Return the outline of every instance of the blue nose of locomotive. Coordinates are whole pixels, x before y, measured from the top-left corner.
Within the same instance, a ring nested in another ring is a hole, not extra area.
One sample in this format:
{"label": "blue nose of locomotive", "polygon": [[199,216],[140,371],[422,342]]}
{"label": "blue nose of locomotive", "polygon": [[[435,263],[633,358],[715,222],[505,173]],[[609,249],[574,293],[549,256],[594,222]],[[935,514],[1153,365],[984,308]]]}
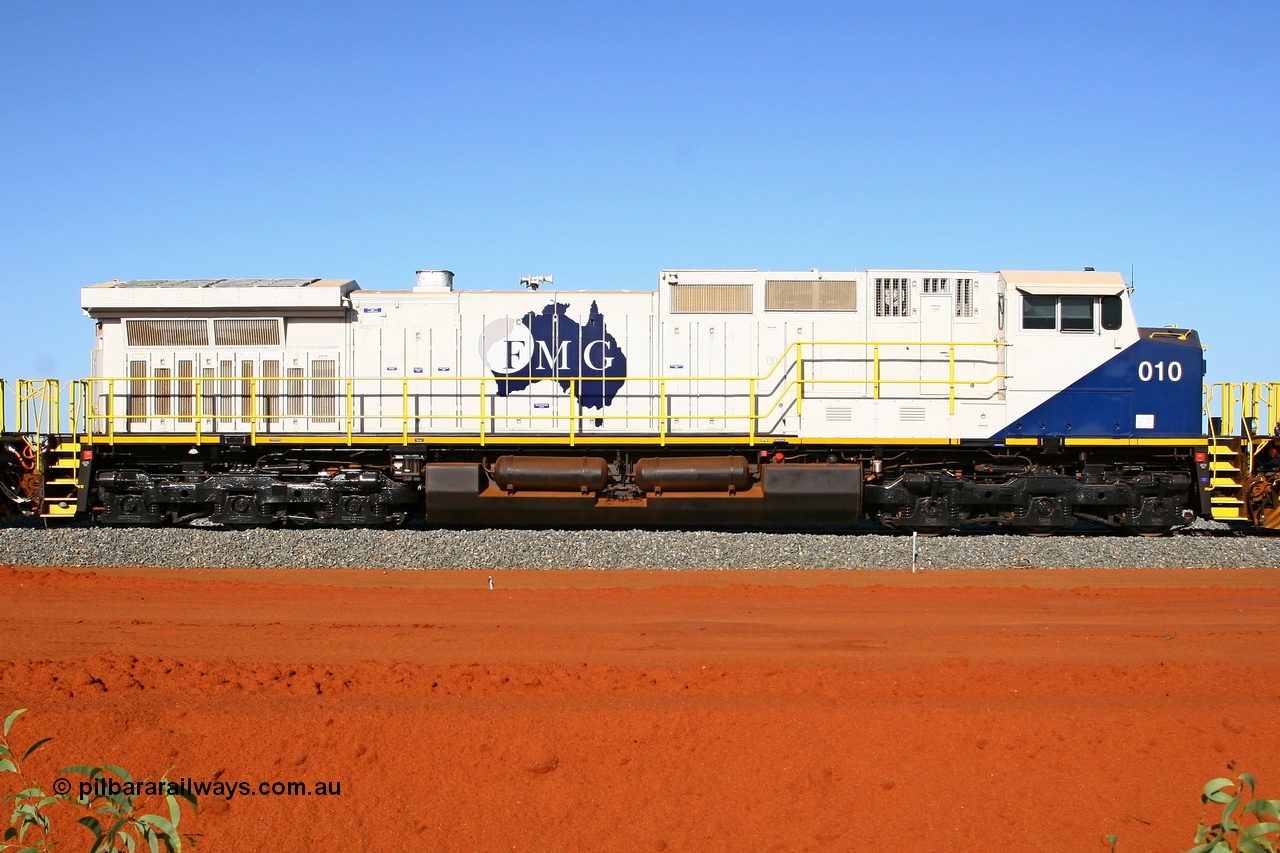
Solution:
{"label": "blue nose of locomotive", "polygon": [[1044,436],[1153,439],[1198,437],[1202,435],[1202,385],[1206,365],[1198,334],[1194,330],[1171,328],[1141,328],[1139,340],[1023,416],[1015,419],[1001,437]]}

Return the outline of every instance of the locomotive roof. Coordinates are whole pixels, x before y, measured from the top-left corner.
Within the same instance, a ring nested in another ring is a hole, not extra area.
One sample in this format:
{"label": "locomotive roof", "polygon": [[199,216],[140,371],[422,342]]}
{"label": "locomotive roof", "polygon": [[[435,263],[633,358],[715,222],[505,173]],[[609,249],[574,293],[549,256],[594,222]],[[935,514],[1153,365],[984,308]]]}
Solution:
{"label": "locomotive roof", "polygon": [[351,280],[284,278],[225,278],[221,279],[158,279],[104,282],[93,287],[136,288],[195,288],[272,287],[340,286],[349,282],[355,284]]}
{"label": "locomotive roof", "polygon": [[92,316],[117,315],[122,312],[150,311],[278,309],[288,311],[341,311],[345,297],[360,286],[352,279],[262,278],[227,278],[223,279],[154,279],[106,282],[82,288],[80,305]]}

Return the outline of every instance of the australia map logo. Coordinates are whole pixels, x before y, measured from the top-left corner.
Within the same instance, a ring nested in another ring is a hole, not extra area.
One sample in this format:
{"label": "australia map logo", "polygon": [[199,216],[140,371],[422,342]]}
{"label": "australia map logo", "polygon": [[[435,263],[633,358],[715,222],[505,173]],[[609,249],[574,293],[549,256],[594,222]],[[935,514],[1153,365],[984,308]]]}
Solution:
{"label": "australia map logo", "polygon": [[568,393],[571,379],[577,378],[575,392],[582,408],[602,409],[611,404],[626,379],[627,359],[616,339],[606,331],[604,317],[593,300],[585,325],[567,315],[568,304],[551,302],[539,312],[529,312],[519,319],[505,318],[488,323],[481,335],[480,350],[489,371],[499,379],[497,394],[504,397],[526,389],[535,381],[554,380]]}

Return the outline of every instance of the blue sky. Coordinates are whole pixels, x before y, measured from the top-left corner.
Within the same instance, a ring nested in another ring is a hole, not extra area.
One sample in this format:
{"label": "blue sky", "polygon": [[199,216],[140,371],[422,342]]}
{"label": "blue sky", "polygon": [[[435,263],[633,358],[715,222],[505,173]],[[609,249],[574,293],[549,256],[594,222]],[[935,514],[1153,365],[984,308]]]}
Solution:
{"label": "blue sky", "polygon": [[561,288],[651,288],[663,267],[1077,269],[1135,270],[1140,322],[1196,326],[1209,346],[1210,379],[1280,379],[1274,360],[1280,209],[1280,2],[1252,3],[514,3],[0,2],[0,294],[0,377],[87,374],[92,325],[78,311],[79,287],[102,280],[163,277],[353,277],[368,289],[410,287],[417,268],[452,268],[459,287],[517,287],[520,275],[552,273]]}

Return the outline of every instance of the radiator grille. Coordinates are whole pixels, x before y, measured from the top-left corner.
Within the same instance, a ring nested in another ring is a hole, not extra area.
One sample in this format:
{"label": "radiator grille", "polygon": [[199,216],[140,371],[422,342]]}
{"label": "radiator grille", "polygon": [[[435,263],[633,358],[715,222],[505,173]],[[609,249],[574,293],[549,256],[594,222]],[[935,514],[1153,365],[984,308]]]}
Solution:
{"label": "radiator grille", "polygon": [[169,368],[157,368],[154,373],[156,378],[155,385],[155,415],[161,417],[167,417],[171,414],[172,402],[172,389],[173,383],[170,378],[171,372]]}
{"label": "radiator grille", "polygon": [[[262,364],[262,371],[263,375],[261,409],[262,414],[270,418],[281,414],[279,403],[280,385],[280,362],[276,360],[264,360]],[[269,419],[266,426],[269,430],[273,422]]]}
{"label": "radiator grille", "polygon": [[[129,393],[127,398],[126,415],[131,416],[143,417],[147,415],[146,385],[145,377],[147,376],[147,362],[140,360],[130,360],[129,365]],[[128,426],[132,426],[132,420]]]}
{"label": "radiator grille", "polygon": [[332,360],[313,360],[311,364],[312,376],[317,377],[313,381],[313,417],[316,421],[331,422],[336,419],[336,379],[328,377],[336,377],[336,362]]}
{"label": "radiator grille", "polygon": [[305,371],[301,368],[287,368],[287,375],[286,389],[287,401],[287,413],[291,416],[300,416],[304,414],[303,377]]}
{"label": "radiator grille", "polygon": [[194,379],[194,362],[190,360],[179,360],[178,365],[178,413],[180,421],[188,423],[192,420],[194,412],[194,390],[195,386]]}
{"label": "radiator grille", "polygon": [[730,285],[678,285],[670,287],[670,313],[752,313],[752,286],[748,284],[734,284]]}
{"label": "radiator grille", "polygon": [[206,320],[177,319],[178,320],[125,320],[128,346],[147,347],[196,347],[208,345],[208,325]]}
{"label": "radiator grille", "polygon": [[856,310],[856,282],[846,281],[766,280],[765,293],[765,310],[788,310],[851,311]]}
{"label": "radiator grille", "polygon": [[219,319],[214,321],[214,337],[216,346],[253,347],[268,347],[281,346],[280,323],[274,319]]}

